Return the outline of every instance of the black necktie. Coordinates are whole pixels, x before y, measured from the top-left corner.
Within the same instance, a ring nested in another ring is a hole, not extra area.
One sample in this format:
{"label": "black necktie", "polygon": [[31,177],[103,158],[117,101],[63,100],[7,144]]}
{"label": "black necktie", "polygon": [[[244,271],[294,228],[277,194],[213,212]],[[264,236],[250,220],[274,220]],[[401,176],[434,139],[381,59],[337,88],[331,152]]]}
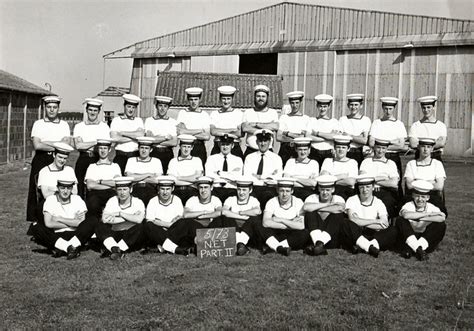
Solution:
{"label": "black necktie", "polygon": [[224,155],[224,159],[222,171],[227,172],[228,170],[227,155]]}
{"label": "black necktie", "polygon": [[264,156],[263,152],[261,155],[261,159],[259,163],[257,171],[257,175],[262,175],[263,171]]}

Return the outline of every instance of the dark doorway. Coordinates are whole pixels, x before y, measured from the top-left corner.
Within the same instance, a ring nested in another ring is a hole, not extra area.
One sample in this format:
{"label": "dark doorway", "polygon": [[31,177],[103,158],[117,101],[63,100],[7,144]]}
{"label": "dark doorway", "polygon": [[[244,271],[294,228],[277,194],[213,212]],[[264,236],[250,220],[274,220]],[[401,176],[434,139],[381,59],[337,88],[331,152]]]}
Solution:
{"label": "dark doorway", "polygon": [[264,54],[251,54],[239,55],[239,74],[266,74],[277,75],[278,53],[266,53]]}

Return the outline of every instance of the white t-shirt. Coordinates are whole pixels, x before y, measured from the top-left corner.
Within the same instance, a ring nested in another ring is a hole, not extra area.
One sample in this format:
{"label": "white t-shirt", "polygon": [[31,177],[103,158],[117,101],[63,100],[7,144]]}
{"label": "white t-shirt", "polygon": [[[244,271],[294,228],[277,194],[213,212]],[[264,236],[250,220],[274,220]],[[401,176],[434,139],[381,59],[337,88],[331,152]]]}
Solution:
{"label": "white t-shirt", "polygon": [[[81,122],[76,124],[74,128],[74,133],[72,134],[76,137],[81,137],[84,142],[89,142],[94,141],[98,139],[110,139],[110,129],[108,125],[104,122],[100,122],[96,124],[86,124],[85,122]],[[95,147],[91,147],[90,150],[91,150]]]}
{"label": "white t-shirt", "polygon": [[[371,124],[371,120],[366,116],[362,116],[358,118],[349,118],[346,116],[342,116],[339,121],[343,132],[348,134],[357,136],[362,134],[364,132],[368,134],[370,132]],[[363,146],[363,145],[355,142],[351,142],[351,147],[357,148]]]}
{"label": "white t-shirt", "polygon": [[[137,129],[144,128],[143,120],[138,117],[134,117],[133,119],[129,119],[125,117],[118,116],[113,119],[111,123],[110,130],[119,132],[120,131],[136,131]],[[129,141],[131,142],[121,143],[116,145],[115,150],[126,152],[132,152],[138,150],[138,143],[135,141]]]}
{"label": "white t-shirt", "polygon": [[[281,157],[277,154],[270,151],[264,152],[263,162],[263,166],[262,177],[265,178],[271,176],[281,177],[283,168]],[[244,175],[252,175],[257,173],[258,167],[261,160],[262,153],[259,151],[250,154],[246,157],[244,165]]]}
{"label": "white t-shirt", "polygon": [[185,208],[190,212],[213,212],[218,208],[222,207],[222,203],[219,198],[215,196],[211,196],[211,201],[205,204],[202,204],[197,196],[193,196],[186,201]]}
{"label": "white t-shirt", "polygon": [[[278,122],[278,114],[276,110],[268,107],[265,111],[256,111],[253,108],[245,110],[243,117],[243,122],[254,122],[265,123]],[[254,149],[258,149],[256,141],[256,136],[252,134],[247,133],[246,141],[246,145]],[[273,146],[273,138],[270,145]]]}
{"label": "white t-shirt", "polygon": [[[376,219],[380,218],[384,216],[387,217],[388,213],[384,204],[381,200],[374,196],[371,203],[366,205],[362,204],[358,195],[355,195],[348,198],[346,202],[346,214],[352,213],[356,213],[359,218],[372,219]],[[388,227],[388,219],[385,225]],[[368,228],[372,228],[372,225],[369,225]]]}
{"label": "white t-shirt", "polygon": [[303,162],[297,162],[295,158],[290,158],[287,162],[284,168],[283,172],[286,176],[291,177],[296,176],[308,178],[313,178],[319,176],[319,164],[314,160],[308,159]]}
{"label": "white t-shirt", "polygon": [[[329,119],[323,118],[318,119],[313,117],[311,120],[311,129],[318,132],[328,133],[337,132],[342,132],[342,128],[339,121],[334,118]],[[314,142],[310,145],[314,148],[318,150],[325,150],[334,149],[334,145],[333,141],[327,141],[322,142]]]}
{"label": "white t-shirt", "polygon": [[246,211],[257,207],[260,207],[260,203],[255,197],[251,196],[249,196],[247,203],[240,204],[236,196],[231,196],[226,199],[224,203],[224,207],[226,207],[230,210],[235,213],[238,213],[242,211]]}
{"label": "white t-shirt", "polygon": [[210,124],[214,125],[217,129],[237,129],[238,126],[242,124],[243,114],[242,110],[233,108],[232,111],[227,111],[223,112],[219,110],[211,112],[210,117]]}
{"label": "white t-shirt", "polygon": [[149,202],[146,209],[146,219],[149,220],[159,219],[164,222],[170,223],[174,218],[178,216],[182,217],[184,211],[181,199],[172,194],[171,201],[168,205],[163,205],[159,200],[158,196],[153,197]]}
{"label": "white t-shirt", "polygon": [[152,117],[148,117],[145,121],[145,131],[151,131],[155,135],[170,135],[176,138],[177,134],[177,126],[178,122],[174,119],[169,117],[166,119],[162,119],[160,118],[156,119]]}
{"label": "white t-shirt", "polygon": [[[110,198],[107,202],[105,207],[103,211],[104,214],[109,213],[116,213],[121,212],[129,214],[134,214],[139,211],[145,215],[145,207],[143,201],[140,199],[132,196],[129,204],[125,206],[120,206],[118,198],[115,196]],[[121,231],[126,230],[138,224],[136,223],[126,221],[121,223],[116,224],[112,224],[112,230],[117,231]]]}
{"label": "white t-shirt", "polygon": [[184,109],[179,112],[177,119],[177,123],[183,123],[186,127],[186,128],[191,130],[200,129],[209,130],[211,121],[210,122],[210,117],[207,112],[203,111],[199,112],[193,111],[189,111],[188,109]]}
{"label": "white t-shirt", "polygon": [[[439,208],[428,202],[423,210],[417,210],[416,207],[415,203],[412,201],[408,201],[410,202],[405,203],[401,209],[400,212],[400,216],[401,216],[403,212],[424,212],[428,213],[441,212]],[[413,230],[418,233],[421,233],[425,231],[427,226],[433,222],[425,221],[421,221],[407,220],[409,221],[411,225]]]}
{"label": "white t-shirt", "polygon": [[282,115],[279,119],[279,130],[283,131],[287,131],[298,134],[302,133],[302,131],[311,132],[311,121],[308,115]]}
{"label": "white t-shirt", "polygon": [[[317,194],[312,194],[305,199],[304,203],[320,203],[319,195]],[[345,202],[343,198],[337,195],[332,195],[332,199],[331,199],[330,203],[340,203],[345,204]],[[331,213],[327,212],[318,211],[318,214],[324,219]]]}
{"label": "white t-shirt", "polygon": [[358,174],[358,165],[355,160],[350,158],[345,161],[338,161],[331,158],[326,158],[323,163],[321,167],[321,171],[328,171],[330,175],[336,176],[341,174],[348,173],[348,177],[356,178]]}
{"label": "white t-shirt", "polygon": [[393,140],[407,137],[407,132],[404,124],[399,120],[393,119],[395,120],[386,120],[382,121],[381,119],[376,119],[372,124],[369,135],[375,138],[380,139],[388,140],[392,141]]}
{"label": "white t-shirt", "polygon": [[391,160],[387,159],[384,161],[373,158],[365,158],[361,164],[360,169],[360,173],[364,172],[373,176],[378,176],[387,175],[391,178],[399,178],[398,171],[395,162]]}
{"label": "white t-shirt", "polygon": [[434,122],[424,122],[418,121],[414,122],[410,128],[409,133],[409,137],[420,138],[431,138],[436,140],[440,137],[447,137],[447,129],[446,125],[442,122],[438,120]]}
{"label": "white t-shirt", "polygon": [[156,175],[160,175],[163,174],[162,163],[158,158],[151,157],[148,161],[143,161],[138,158],[140,157],[130,157],[127,161],[125,170],[125,174],[129,173],[142,174],[148,173],[152,173]]}
{"label": "white t-shirt", "polygon": [[304,204],[302,200],[292,195],[291,200],[292,198],[290,207],[286,208],[282,208],[279,202],[278,197],[274,197],[270,199],[267,203],[265,207],[265,213],[271,213],[271,215],[276,217],[290,220],[300,215]]}
{"label": "white t-shirt", "polygon": [[[74,219],[77,212],[86,212],[87,210],[86,205],[79,195],[72,194],[70,197],[70,203],[62,204],[58,199],[57,195],[52,195],[46,198],[45,202],[43,206],[43,213],[48,213],[53,216]],[[64,227],[66,228],[56,229],[55,232],[71,231],[75,231],[77,229],[73,227]]]}
{"label": "white t-shirt", "polygon": [[77,179],[73,168],[69,166],[66,166],[61,170],[52,169],[50,165],[42,168],[38,175],[38,181],[37,185],[40,189],[43,186],[56,187],[58,178],[69,178],[74,179],[77,183]]}
{"label": "white t-shirt", "polygon": [[98,181],[101,180],[111,180],[118,176],[122,176],[121,170],[118,164],[110,162],[111,163],[100,163],[102,164],[94,163],[89,165],[86,172],[85,177],[85,181],[90,180]]}
{"label": "white t-shirt", "polygon": [[203,167],[201,158],[195,157],[191,157],[191,159],[181,159],[179,156],[170,160],[168,168],[168,174],[177,177],[194,175],[197,171],[203,171]]}
{"label": "white t-shirt", "polygon": [[421,164],[416,160],[412,160],[408,162],[405,171],[404,177],[419,180],[424,180],[429,181],[434,180],[438,178],[446,178],[445,170],[443,165],[441,161],[432,158],[430,164],[427,165]]}
{"label": "white t-shirt", "polygon": [[36,137],[41,139],[41,141],[61,141],[65,137],[70,137],[70,130],[69,126],[67,122],[62,120],[59,120],[55,122],[47,121],[45,119],[41,119],[34,122],[31,133],[31,137]]}

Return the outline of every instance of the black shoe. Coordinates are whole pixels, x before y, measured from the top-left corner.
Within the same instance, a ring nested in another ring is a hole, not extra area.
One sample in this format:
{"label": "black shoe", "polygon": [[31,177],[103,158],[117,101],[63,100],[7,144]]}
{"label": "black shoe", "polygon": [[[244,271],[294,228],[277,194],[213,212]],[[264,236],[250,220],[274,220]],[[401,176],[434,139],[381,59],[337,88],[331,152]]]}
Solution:
{"label": "black shoe", "polygon": [[175,250],[175,254],[179,255],[188,256],[189,254],[188,250],[182,247],[177,247]]}
{"label": "black shoe", "polygon": [[273,251],[269,246],[265,244],[265,246],[264,244],[261,251],[263,256],[264,255],[265,255],[269,253],[273,252]]}
{"label": "black shoe", "polygon": [[311,245],[306,246],[303,251],[303,253],[310,256],[314,256],[315,255],[314,252],[314,245],[310,244]]}
{"label": "black shoe", "polygon": [[369,254],[370,255],[376,258],[379,256],[380,250],[373,245],[372,244],[369,248],[368,252]]}
{"label": "black shoe", "polygon": [[324,246],[323,242],[319,241],[317,241],[314,246],[314,255],[317,256],[322,255],[326,255],[328,254],[327,250]]}
{"label": "black shoe", "polygon": [[281,254],[285,256],[289,256],[291,252],[291,248],[289,247],[278,246],[277,249],[277,253]]}
{"label": "black shoe", "polygon": [[400,254],[401,256],[402,257],[406,259],[410,259],[412,255],[412,251],[411,248],[407,247],[404,247]]}
{"label": "black shoe", "polygon": [[418,260],[420,261],[424,261],[428,260],[428,255],[426,251],[422,249],[421,245],[420,247],[418,247],[415,254]]}
{"label": "black shoe", "polygon": [[71,245],[67,248],[67,260],[71,260],[76,258],[80,256],[80,252],[79,247],[75,247]]}
{"label": "black shoe", "polygon": [[59,258],[64,256],[67,254],[63,251],[55,248],[52,251],[52,257],[55,258]]}
{"label": "black shoe", "polygon": [[250,252],[249,248],[244,244],[243,243],[239,243],[237,244],[236,255],[238,256],[242,256]]}
{"label": "black shoe", "polygon": [[108,258],[111,254],[112,253],[108,250],[103,248],[102,247],[101,252],[100,258]]}
{"label": "black shoe", "polygon": [[351,249],[351,253],[355,255],[361,252],[362,251],[357,245],[353,245]]}
{"label": "black shoe", "polygon": [[117,260],[123,257],[123,253],[118,246],[115,246],[111,248],[111,253],[109,257],[112,260]]}
{"label": "black shoe", "polygon": [[37,222],[29,222],[30,224],[26,234],[29,236],[33,236],[33,228],[36,223]]}

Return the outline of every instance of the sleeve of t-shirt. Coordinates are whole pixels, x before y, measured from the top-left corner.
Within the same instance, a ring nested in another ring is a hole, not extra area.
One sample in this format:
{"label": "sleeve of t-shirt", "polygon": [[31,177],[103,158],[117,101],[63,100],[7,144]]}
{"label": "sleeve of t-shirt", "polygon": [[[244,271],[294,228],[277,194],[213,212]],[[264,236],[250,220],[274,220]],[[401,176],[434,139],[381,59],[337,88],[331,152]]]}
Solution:
{"label": "sleeve of t-shirt", "polygon": [[418,122],[416,122],[412,124],[409,130],[408,136],[411,137],[417,137],[416,129],[417,125],[416,123]]}
{"label": "sleeve of t-shirt", "polygon": [[164,174],[163,173],[163,169],[161,160],[157,158],[155,158],[156,165],[155,168],[155,173],[159,174],[160,175]]}
{"label": "sleeve of t-shirt", "polygon": [[331,163],[332,163],[330,159],[326,158],[323,162],[323,163],[320,170],[321,172],[324,171],[328,171],[330,174],[332,171]]}
{"label": "sleeve of t-shirt", "polygon": [[232,201],[234,197],[228,197],[224,202],[223,206],[229,208],[233,207],[232,206]]}
{"label": "sleeve of t-shirt", "polygon": [[443,164],[439,161],[434,159],[433,161],[438,161],[435,164],[435,178],[446,178],[446,175],[445,170]]}
{"label": "sleeve of t-shirt", "polygon": [[151,199],[148,204],[146,208],[145,219],[150,220],[154,220],[155,218],[156,204],[157,200],[155,199]]}
{"label": "sleeve of t-shirt", "polygon": [[117,117],[113,119],[110,126],[110,130],[113,131],[120,131],[119,124],[120,118]]}
{"label": "sleeve of t-shirt", "polygon": [[348,198],[345,204],[346,210],[346,212],[350,210],[352,210],[356,208],[357,206],[356,200],[353,196]]}
{"label": "sleeve of t-shirt", "polygon": [[145,206],[142,200],[138,198],[133,199],[132,197],[133,201],[134,200],[136,205],[135,206],[136,210],[142,212],[144,215],[145,213]]}
{"label": "sleeve of t-shirt", "polygon": [[345,201],[341,196],[335,195],[333,197],[333,202],[336,203],[341,203],[345,204]]}
{"label": "sleeve of t-shirt", "polygon": [[35,121],[33,125],[31,133],[31,137],[38,137],[39,133],[40,135],[38,121]]}
{"label": "sleeve of t-shirt", "polygon": [[114,198],[115,200],[115,197],[111,197],[107,202],[103,210],[103,213],[109,213],[113,212],[115,203]]}
{"label": "sleeve of t-shirt", "polygon": [[176,167],[176,161],[177,160],[174,159],[170,160],[167,173],[168,175],[177,176]]}
{"label": "sleeve of t-shirt", "polygon": [[414,165],[416,161],[412,160],[407,163],[404,175],[404,178],[413,178],[415,177],[413,169]]}
{"label": "sleeve of t-shirt", "polygon": [[415,211],[415,207],[413,202],[411,201],[410,201],[406,203],[401,207],[399,215],[401,216],[402,214],[402,212],[411,212]]}
{"label": "sleeve of t-shirt", "polygon": [[56,200],[56,196],[54,195],[52,195],[47,198],[46,199],[43,205],[43,212],[47,212],[51,214],[54,214],[54,204]]}
{"label": "sleeve of t-shirt", "polygon": [[264,213],[271,213],[273,215],[276,209],[276,203],[278,203],[278,200],[272,198],[266,203],[264,211],[266,212]]}
{"label": "sleeve of t-shirt", "polygon": [[365,117],[364,120],[364,127],[363,132],[369,133],[370,131],[372,122],[371,121],[368,117]]}
{"label": "sleeve of t-shirt", "polygon": [[319,202],[319,198],[317,194],[312,194],[306,198],[304,202],[305,203],[317,203]]}
{"label": "sleeve of t-shirt", "polygon": [[144,126],[144,123],[142,118],[138,117],[136,118],[137,122],[137,126],[138,124],[137,128],[142,128],[143,130]]}
{"label": "sleeve of t-shirt", "polygon": [[214,209],[216,209],[222,207],[222,203],[220,199],[217,197],[213,196],[212,200],[213,206],[214,204]]}
{"label": "sleeve of t-shirt", "polygon": [[132,162],[134,162],[130,160],[134,157],[130,158],[128,158],[125,169],[125,173],[129,172],[133,173],[133,169]]}
{"label": "sleeve of t-shirt", "polygon": [[357,161],[356,161],[352,159],[349,161],[351,165],[348,170],[349,170],[349,177],[354,178],[358,176],[358,166]]}
{"label": "sleeve of t-shirt", "polygon": [[118,176],[122,176],[121,170],[119,165],[117,163],[113,163],[113,178],[117,177]]}
{"label": "sleeve of t-shirt", "polygon": [[43,167],[38,174],[37,185],[37,187],[40,187],[45,184],[46,174],[45,176],[45,171],[46,167]]}
{"label": "sleeve of t-shirt", "polygon": [[176,214],[182,217],[184,213],[184,210],[182,202],[180,198],[176,196],[173,197],[174,200],[173,200],[175,204]]}
{"label": "sleeve of t-shirt", "polygon": [[286,122],[287,116],[288,115],[282,115],[279,120],[279,130],[282,131],[288,131],[288,127]]}
{"label": "sleeve of t-shirt", "polygon": [[402,123],[404,122],[399,122],[399,126],[400,126],[399,130],[402,135],[401,137],[406,138],[408,136],[406,128],[404,124]]}
{"label": "sleeve of t-shirt", "polygon": [[377,207],[377,213],[379,217],[383,216],[387,216],[388,214],[385,204],[380,200],[378,200]]}
{"label": "sleeve of t-shirt", "polygon": [[185,110],[180,110],[178,114],[177,119],[176,119],[178,124],[180,123],[184,123],[184,114]]}
{"label": "sleeve of t-shirt", "polygon": [[86,205],[84,201],[80,196],[76,196],[76,202],[78,211],[86,211],[88,210]]}

